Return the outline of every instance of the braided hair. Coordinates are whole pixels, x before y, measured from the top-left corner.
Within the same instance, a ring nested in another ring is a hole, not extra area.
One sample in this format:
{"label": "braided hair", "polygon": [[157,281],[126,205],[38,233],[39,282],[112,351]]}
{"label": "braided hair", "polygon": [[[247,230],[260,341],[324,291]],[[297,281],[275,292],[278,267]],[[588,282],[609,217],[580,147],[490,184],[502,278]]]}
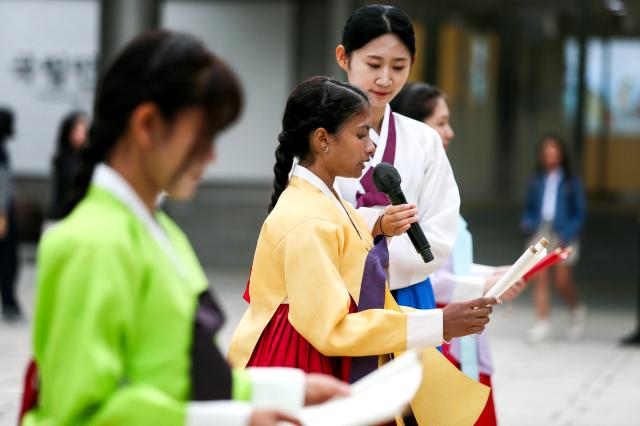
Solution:
{"label": "braided hair", "polygon": [[310,147],[310,137],[317,128],[324,128],[330,135],[338,132],[344,123],[368,107],[369,103],[367,96],[359,89],[346,83],[326,77],[316,76],[305,80],[294,89],[288,98],[282,121],[282,130],[278,136],[278,145],[275,151],[276,161],[274,167],[273,191],[268,211],[271,212],[288,183],[289,176],[295,156],[303,163],[313,163],[312,153]]}
{"label": "braided hair", "polygon": [[99,82],[94,105],[93,120],[89,132],[89,140],[81,152],[81,166],[75,178],[73,187],[67,199],[64,214],[70,213],[86,194],[96,165],[101,162],[106,161],[117,140],[126,132],[132,112],[142,103],[151,102],[156,105],[166,120],[171,121],[181,112],[190,107],[202,107],[205,111],[210,132],[214,134],[231,124],[239,115],[242,103],[240,84],[227,66],[207,49],[201,42],[190,35],[171,31],[149,31],[133,39],[115,59]]}

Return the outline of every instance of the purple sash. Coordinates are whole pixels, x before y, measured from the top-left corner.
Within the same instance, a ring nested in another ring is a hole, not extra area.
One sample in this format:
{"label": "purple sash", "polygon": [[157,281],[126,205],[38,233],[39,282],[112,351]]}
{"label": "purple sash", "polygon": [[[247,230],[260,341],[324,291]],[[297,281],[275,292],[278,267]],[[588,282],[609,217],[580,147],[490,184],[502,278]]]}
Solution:
{"label": "purple sash", "polygon": [[224,322],[224,314],[208,290],[202,293],[199,297],[194,319],[193,340],[191,351],[191,400],[196,401],[222,400],[231,399],[232,379],[232,372],[224,356],[219,350],[214,342],[216,334]]}
{"label": "purple sash", "polygon": [[[386,286],[386,272],[389,262],[389,256],[386,238],[380,236],[376,238],[375,245],[366,258],[357,310],[359,312],[369,309],[384,309]],[[353,357],[350,372],[349,382],[353,383],[378,368],[378,355],[371,356]]]}
{"label": "purple sash", "polygon": [[[386,194],[378,191],[372,179],[373,171],[374,167],[370,167],[364,175],[360,178],[360,183],[364,189],[364,193],[356,192],[356,208],[376,206],[386,206],[390,204],[389,200]],[[387,141],[383,155],[382,161],[390,164],[394,164],[396,148],[396,133],[394,116],[390,111],[388,128]]]}

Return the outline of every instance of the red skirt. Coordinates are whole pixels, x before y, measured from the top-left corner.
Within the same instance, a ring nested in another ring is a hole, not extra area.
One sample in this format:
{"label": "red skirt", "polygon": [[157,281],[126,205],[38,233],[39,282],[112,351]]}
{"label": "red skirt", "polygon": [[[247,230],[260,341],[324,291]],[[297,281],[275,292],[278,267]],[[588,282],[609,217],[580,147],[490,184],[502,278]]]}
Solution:
{"label": "red skirt", "polygon": [[[497,421],[493,397],[493,393],[491,381],[491,376],[481,373],[479,375],[479,382],[489,387],[490,389],[490,393],[486,404],[480,416],[474,425],[478,426],[497,426]],[[460,363],[450,354],[450,345],[446,343],[443,343],[442,350],[443,355],[454,365],[460,370]]]}
{"label": "red skirt", "polygon": [[[308,373],[320,373],[333,376],[348,383],[351,357],[333,357],[325,356],[316,349],[301,335],[295,329],[288,320],[289,304],[280,304],[270,321],[263,331],[246,367],[289,367],[298,368]],[[352,302],[352,308],[356,307]]]}

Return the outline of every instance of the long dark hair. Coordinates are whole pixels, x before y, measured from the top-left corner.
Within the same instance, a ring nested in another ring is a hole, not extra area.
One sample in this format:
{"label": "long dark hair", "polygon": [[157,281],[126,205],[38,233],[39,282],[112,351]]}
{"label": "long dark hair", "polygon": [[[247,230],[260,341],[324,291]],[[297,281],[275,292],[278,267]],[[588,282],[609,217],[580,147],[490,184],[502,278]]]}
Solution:
{"label": "long dark hair", "polygon": [[278,136],[279,144],[275,151],[274,179],[273,184],[274,189],[268,211],[271,212],[288,183],[290,173],[293,163],[294,157],[298,157],[302,162],[312,162],[309,140],[314,131],[319,128],[324,128],[328,133],[333,134],[337,133],[345,122],[365,109],[369,104],[367,96],[359,89],[346,83],[326,77],[316,76],[308,79],[297,86],[290,95],[287,101],[282,121],[282,130]]}
{"label": "long dark hair", "polygon": [[400,114],[414,119],[423,122],[433,115],[436,106],[439,99],[444,97],[443,93],[437,88],[428,84],[419,82],[411,82],[406,84],[397,96],[391,101],[390,105],[392,110]]}
{"label": "long dark hair", "polygon": [[53,166],[55,170],[60,170],[64,164],[64,159],[74,155],[76,150],[72,145],[70,140],[71,134],[77,122],[82,119],[88,121],[87,115],[81,111],[73,111],[64,117],[60,125],[57,137],[56,150],[53,159]]}
{"label": "long dark hair", "polygon": [[374,4],[361,7],[354,12],[348,19],[344,27],[342,35],[342,44],[345,48],[346,55],[350,55],[353,51],[362,47],[374,39],[383,35],[391,33],[396,35],[408,49],[413,58],[416,52],[415,41],[415,34],[413,26],[409,17],[405,12],[395,6]]}
{"label": "long dark hair", "polygon": [[14,119],[14,114],[10,109],[6,108],[0,108],[0,144],[4,143],[6,139],[7,139],[13,135]]}
{"label": "long dark hair", "polygon": [[13,135],[14,129],[14,114],[10,109],[6,108],[0,108],[0,165],[5,166],[9,163],[9,158],[4,146],[5,142]]}
{"label": "long dark hair", "polygon": [[567,146],[563,139],[558,135],[554,133],[547,133],[541,137],[538,141],[536,149],[536,173],[543,176],[546,172],[543,164],[540,158],[544,144],[548,141],[552,141],[556,146],[560,152],[562,157],[561,165],[560,165],[566,178],[571,178],[573,175],[573,171],[570,160]]}
{"label": "long dark hair", "polygon": [[225,64],[208,50],[200,41],[187,34],[169,31],[149,31],[133,39],[116,58],[102,77],[98,85],[88,143],[81,153],[82,166],[74,182],[74,187],[64,213],[69,213],[86,194],[96,164],[106,160],[115,143],[125,131],[132,113],[140,103],[149,102],[156,104],[166,120],[170,121],[187,108],[196,106],[203,107],[208,117],[207,124],[212,135],[223,129],[237,118],[241,110],[242,98],[240,86],[235,76]]}

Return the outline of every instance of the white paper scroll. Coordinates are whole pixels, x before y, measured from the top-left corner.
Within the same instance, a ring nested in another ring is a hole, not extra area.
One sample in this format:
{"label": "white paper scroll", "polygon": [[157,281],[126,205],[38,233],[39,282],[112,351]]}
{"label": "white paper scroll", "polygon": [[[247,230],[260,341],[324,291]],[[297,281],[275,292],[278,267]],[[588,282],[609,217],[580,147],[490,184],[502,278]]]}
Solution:
{"label": "white paper scroll", "polygon": [[534,246],[530,246],[496,283],[485,295],[487,297],[491,297],[498,298],[520,279],[528,271],[548,254],[546,248],[548,246],[548,242],[545,238],[541,238]]}
{"label": "white paper scroll", "polygon": [[298,418],[304,426],[362,426],[382,423],[391,420],[402,412],[403,408],[407,406],[413,398],[419,387],[422,379],[422,366],[419,355],[416,351],[410,351],[391,361],[355,383],[351,387],[351,396],[332,400],[322,404],[306,407],[301,411]]}

